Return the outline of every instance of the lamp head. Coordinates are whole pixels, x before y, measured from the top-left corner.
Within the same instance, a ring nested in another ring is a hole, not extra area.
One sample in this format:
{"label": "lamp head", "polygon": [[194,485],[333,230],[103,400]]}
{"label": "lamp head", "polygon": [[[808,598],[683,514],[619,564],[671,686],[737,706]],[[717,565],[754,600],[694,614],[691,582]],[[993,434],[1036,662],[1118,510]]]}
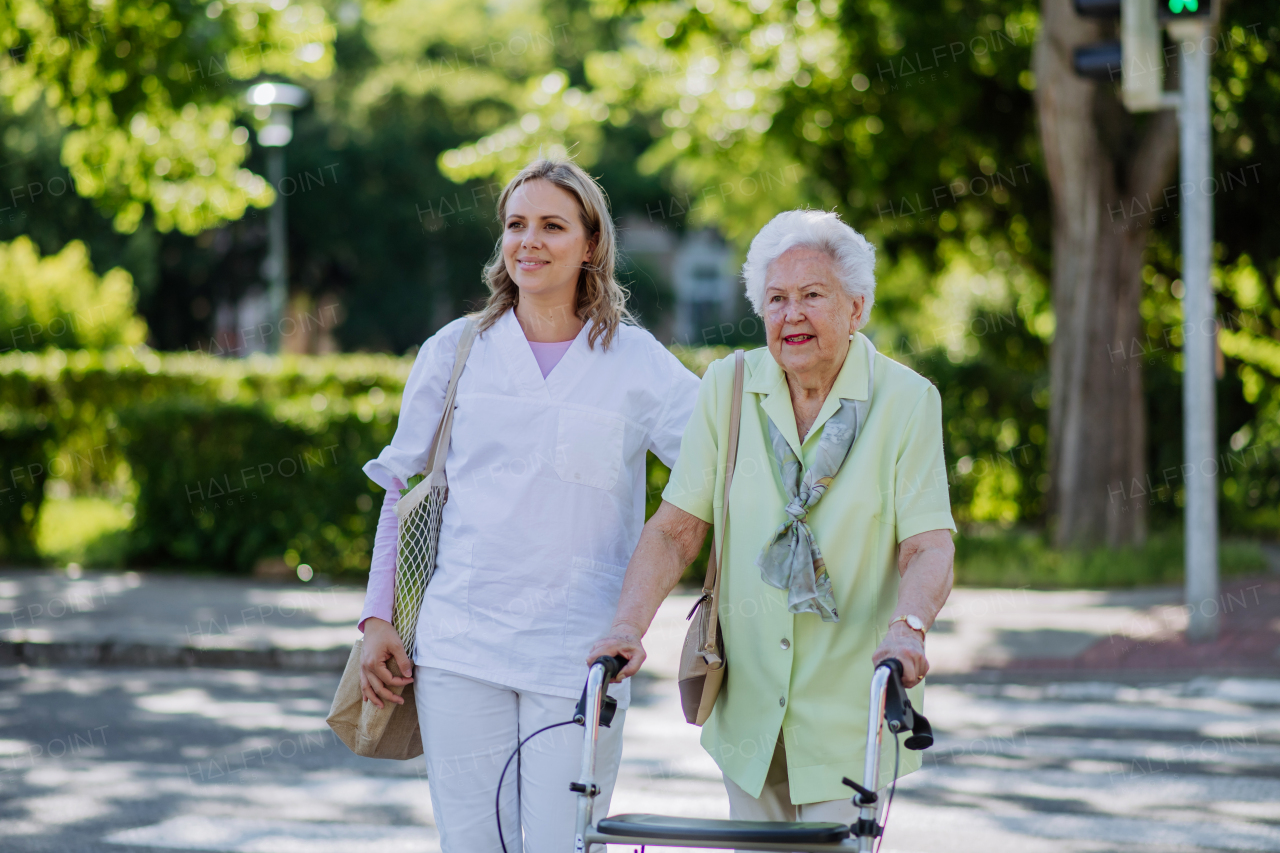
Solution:
{"label": "lamp head", "polygon": [[306,89],[292,84],[272,82],[263,82],[249,88],[246,93],[246,100],[253,106],[281,107],[289,109],[295,109],[304,106],[310,99],[310,95]]}
{"label": "lamp head", "polygon": [[292,138],[291,112],[303,106],[311,99],[309,93],[301,87],[287,83],[265,82],[250,87],[245,95],[247,103],[255,107],[255,113],[259,119],[265,118],[268,122],[258,131],[258,144],[269,147],[280,147],[288,144]]}

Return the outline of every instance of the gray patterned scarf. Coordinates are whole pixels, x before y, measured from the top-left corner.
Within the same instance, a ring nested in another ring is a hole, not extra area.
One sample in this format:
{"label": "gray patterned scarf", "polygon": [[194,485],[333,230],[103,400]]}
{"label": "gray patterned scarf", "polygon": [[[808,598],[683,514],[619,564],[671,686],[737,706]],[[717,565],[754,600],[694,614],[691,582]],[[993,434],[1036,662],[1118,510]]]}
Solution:
{"label": "gray patterned scarf", "polygon": [[874,348],[866,337],[861,338],[867,343],[869,372],[868,395],[865,401],[842,399],[839,410],[826,422],[814,454],[813,465],[807,470],[770,417],[768,425],[771,445],[789,501],[785,508],[786,518],[762,550],[757,560],[763,581],[776,588],[788,590],[788,608],[791,613],[818,613],[825,622],[839,622],[831,585],[822,554],[806,521],[808,514],[827,490],[846,459],[865,421],[873,390]]}

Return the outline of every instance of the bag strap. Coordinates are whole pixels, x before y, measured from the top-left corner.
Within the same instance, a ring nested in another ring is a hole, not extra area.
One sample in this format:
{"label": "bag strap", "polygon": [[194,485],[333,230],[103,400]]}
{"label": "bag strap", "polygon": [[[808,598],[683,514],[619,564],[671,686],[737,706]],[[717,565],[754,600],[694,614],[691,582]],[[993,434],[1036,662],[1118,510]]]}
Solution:
{"label": "bag strap", "polygon": [[718,603],[721,575],[721,556],[727,535],[727,520],[728,500],[735,468],[739,441],[745,369],[745,352],[740,349],[735,351],[734,379],[730,417],[725,476],[723,486],[719,523],[721,538],[720,547],[718,547],[713,533],[709,584],[704,582],[703,596],[710,596],[709,607],[710,611],[709,626],[704,654],[715,655],[717,646],[718,624]]}
{"label": "bag strap", "polygon": [[867,394],[866,401],[855,401],[855,410],[857,414],[857,427],[859,434],[865,424],[874,394],[874,379],[876,348],[867,336],[859,335],[867,352],[868,373]]}
{"label": "bag strap", "polygon": [[426,477],[435,477],[439,479],[444,477],[444,463],[449,448],[454,414],[457,387],[477,333],[477,319],[468,318],[458,342],[453,369],[446,393],[440,422],[428,453],[427,463],[422,473]]}

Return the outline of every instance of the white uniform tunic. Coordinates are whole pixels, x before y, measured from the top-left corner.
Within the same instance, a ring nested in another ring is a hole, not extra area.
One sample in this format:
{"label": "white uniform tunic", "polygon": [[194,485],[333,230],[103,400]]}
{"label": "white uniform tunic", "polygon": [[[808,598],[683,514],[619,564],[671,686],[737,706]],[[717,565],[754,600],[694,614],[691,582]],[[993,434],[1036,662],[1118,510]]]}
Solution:
{"label": "white uniform tunic", "polygon": [[[643,527],[646,492],[646,451],[652,451],[667,465],[673,464],[698,392],[699,380],[645,330],[623,324],[606,352],[600,342],[590,349],[586,325],[545,381],[514,312],[509,311],[476,339],[459,383],[451,445],[445,462],[450,492],[443,514],[436,572],[427,588],[419,622],[414,662],[516,688],[577,699],[585,680],[587,651],[611,626],[627,565]],[[418,355],[405,389],[399,421],[392,443],[364,467],[365,474],[385,488],[421,471],[438,421],[464,320],[458,319],[431,336]],[[629,691],[616,692],[624,708]]]}

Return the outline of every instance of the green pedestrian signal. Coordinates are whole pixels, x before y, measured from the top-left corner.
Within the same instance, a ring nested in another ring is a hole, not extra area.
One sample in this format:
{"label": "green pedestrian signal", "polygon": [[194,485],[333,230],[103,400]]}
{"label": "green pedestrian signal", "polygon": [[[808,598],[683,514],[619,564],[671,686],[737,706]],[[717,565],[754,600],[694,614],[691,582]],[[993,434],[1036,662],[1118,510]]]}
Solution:
{"label": "green pedestrian signal", "polygon": [[1210,10],[1211,0],[1165,0],[1157,4],[1160,19],[1164,21],[1182,18],[1195,17],[1208,17]]}

